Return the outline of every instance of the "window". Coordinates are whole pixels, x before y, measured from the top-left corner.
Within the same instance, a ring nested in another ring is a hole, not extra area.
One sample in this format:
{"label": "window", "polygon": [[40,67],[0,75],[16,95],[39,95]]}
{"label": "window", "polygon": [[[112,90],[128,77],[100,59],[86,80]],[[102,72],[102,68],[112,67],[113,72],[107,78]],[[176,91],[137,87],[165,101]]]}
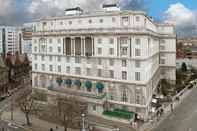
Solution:
{"label": "window", "polygon": [[45,71],[45,66],[46,65],[42,64],[42,71]]}
{"label": "window", "polygon": [[127,55],[127,47],[123,47],[122,50],[122,55]]}
{"label": "window", "polygon": [[110,77],[110,78],[114,78],[114,72],[115,71],[111,70],[109,71]]}
{"label": "window", "polygon": [[102,53],[102,48],[98,48],[98,54],[101,55]]}
{"label": "window", "polygon": [[66,57],[67,64],[68,63],[70,62],[70,57]]}
{"label": "window", "polygon": [[66,69],[66,73],[70,73],[70,66],[67,66]]}
{"label": "window", "polygon": [[140,72],[135,72],[135,79],[136,81],[140,81]]}
{"label": "window", "polygon": [[98,38],[97,41],[99,44],[102,43],[102,39],[100,38]]}
{"label": "window", "polygon": [[141,53],[140,49],[137,49],[136,47],[135,52],[135,56],[140,56],[141,54]]}
{"label": "window", "polygon": [[52,61],[52,56],[49,56],[49,61]]}
{"label": "window", "polygon": [[122,67],[126,67],[127,65],[127,61],[126,60],[122,60]]}
{"label": "window", "polygon": [[127,72],[126,71],[122,71],[122,78],[123,80],[127,80]]}
{"label": "window", "polygon": [[41,56],[41,60],[44,61],[45,60],[45,56]]}
{"label": "window", "polygon": [[51,47],[49,47],[49,52],[53,52],[53,48]]}
{"label": "window", "polygon": [[98,59],[98,65],[102,65],[102,60],[100,59]]}
{"label": "window", "polygon": [[116,21],[115,17],[112,17],[112,22],[114,23]]}
{"label": "window", "polygon": [[113,44],[114,42],[114,38],[110,38],[109,40],[110,44]]}
{"label": "window", "polygon": [[103,23],[103,19],[100,19],[100,23]]}
{"label": "window", "polygon": [[135,61],[135,66],[136,68],[140,68],[141,65],[140,61]]}
{"label": "window", "polygon": [[124,88],[122,92],[122,101],[124,102],[128,102],[128,99],[127,90]]}
{"label": "window", "polygon": [[53,71],[53,66],[51,65],[49,65],[49,70],[52,71]]}
{"label": "window", "polygon": [[80,75],[81,73],[81,68],[80,67],[76,67],[75,70],[75,74]]}
{"label": "window", "polygon": [[112,55],[114,55],[114,48],[110,48],[109,50],[109,54]]}
{"label": "window", "polygon": [[34,64],[35,70],[37,70],[37,66],[38,68],[37,64]]}
{"label": "window", "polygon": [[139,39],[135,39],[135,41],[136,45],[140,46],[141,42],[141,40]]}
{"label": "window", "polygon": [[46,50],[46,46],[45,45],[41,45],[41,52],[45,52]]}
{"label": "window", "polygon": [[50,37],[49,42],[50,43],[54,42],[53,41]]}
{"label": "window", "polygon": [[160,45],[160,50],[165,50],[165,46],[164,45]]}
{"label": "window", "polygon": [[61,57],[59,55],[57,58],[58,63],[59,62],[61,62]]}
{"label": "window", "polygon": [[109,60],[109,65],[112,66],[114,66],[114,60],[112,59]]}
{"label": "window", "polygon": [[59,37],[58,42],[59,43],[61,43],[61,39]]}
{"label": "window", "polygon": [[97,76],[100,77],[102,76],[102,71],[103,70],[99,69],[97,71]]}
{"label": "window", "polygon": [[165,59],[160,59],[160,64],[165,64]]}
{"label": "window", "polygon": [[92,107],[93,111],[96,111],[96,105],[93,105]]}
{"label": "window", "polygon": [[37,60],[37,55],[35,55],[34,58],[34,60]]}
{"label": "window", "polygon": [[51,22],[51,25],[53,25],[53,22]]}
{"label": "window", "polygon": [[90,25],[92,22],[92,20],[87,21],[89,22]]}
{"label": "window", "polygon": [[72,25],[72,21],[69,21],[69,25]]}
{"label": "window", "polygon": [[140,21],[140,17],[138,16],[136,16],[136,21],[139,22]]}
{"label": "window", "polygon": [[75,63],[81,63],[81,61],[80,57],[76,57],[75,59]]}
{"label": "window", "polygon": [[61,47],[58,47],[58,52],[61,53]]}
{"label": "window", "polygon": [[58,72],[61,72],[61,65],[58,65]]}
{"label": "window", "polygon": [[86,69],[87,76],[90,76],[91,74],[91,69],[89,68]]}
{"label": "window", "polygon": [[61,20],[60,25],[63,25],[63,22]]}
{"label": "window", "polygon": [[34,49],[35,52],[37,52],[37,46],[35,46]]}
{"label": "window", "polygon": [[161,52],[160,57],[165,57],[165,55],[166,54],[162,53]]}
{"label": "window", "polygon": [[129,17],[125,16],[127,17],[122,17],[122,22],[123,26],[127,26],[129,23]]}

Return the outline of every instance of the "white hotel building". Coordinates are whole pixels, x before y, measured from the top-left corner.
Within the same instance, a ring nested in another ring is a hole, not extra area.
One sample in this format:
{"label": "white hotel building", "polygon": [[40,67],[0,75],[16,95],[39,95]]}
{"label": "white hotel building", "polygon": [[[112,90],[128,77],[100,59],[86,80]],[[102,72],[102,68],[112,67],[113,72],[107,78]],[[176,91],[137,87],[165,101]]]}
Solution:
{"label": "white hotel building", "polygon": [[65,16],[45,18],[41,19],[36,22],[35,32],[33,33],[32,58],[32,65],[33,71],[32,76],[34,89],[43,90],[50,94],[48,98],[48,102],[54,100],[52,96],[60,93],[74,95],[87,101],[88,103],[88,113],[101,116],[106,117],[104,114],[106,107],[112,111],[115,109],[122,109],[137,113],[142,119],[147,119],[151,111],[151,102],[152,96],[156,89],[159,85],[159,81],[164,78],[174,83],[176,79],[175,67],[176,53],[176,36],[173,25],[167,24],[159,24],[154,22],[146,13],[141,11],[121,10],[114,5],[104,5],[102,11],[85,13],[79,8],[74,8],[65,10]]}

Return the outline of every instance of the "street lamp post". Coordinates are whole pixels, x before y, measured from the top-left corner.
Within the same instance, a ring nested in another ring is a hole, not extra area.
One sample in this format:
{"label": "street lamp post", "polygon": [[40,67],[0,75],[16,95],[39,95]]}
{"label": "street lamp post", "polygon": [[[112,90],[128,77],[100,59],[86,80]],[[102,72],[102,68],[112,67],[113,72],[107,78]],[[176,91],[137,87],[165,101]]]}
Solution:
{"label": "street lamp post", "polygon": [[80,115],[82,116],[82,127],[81,131],[86,131],[85,126],[85,114]]}

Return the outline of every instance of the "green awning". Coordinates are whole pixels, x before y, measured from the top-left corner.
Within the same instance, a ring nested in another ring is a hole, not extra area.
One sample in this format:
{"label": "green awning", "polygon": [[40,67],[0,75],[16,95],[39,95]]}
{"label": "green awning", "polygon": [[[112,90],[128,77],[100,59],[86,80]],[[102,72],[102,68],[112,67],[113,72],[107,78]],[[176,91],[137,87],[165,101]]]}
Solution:
{"label": "green awning", "polygon": [[60,78],[60,77],[56,79],[56,83],[57,82],[59,86],[61,85],[63,81],[62,78]]}
{"label": "green awning", "polygon": [[53,85],[49,85],[48,88],[48,90],[53,90]]}

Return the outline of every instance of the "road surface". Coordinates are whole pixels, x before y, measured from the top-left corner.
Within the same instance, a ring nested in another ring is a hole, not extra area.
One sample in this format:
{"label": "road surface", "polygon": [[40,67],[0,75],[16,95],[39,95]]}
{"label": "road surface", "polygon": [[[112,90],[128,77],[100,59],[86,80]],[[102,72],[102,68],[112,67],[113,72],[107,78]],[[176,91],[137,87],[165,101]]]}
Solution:
{"label": "road surface", "polygon": [[[4,121],[0,121],[0,131],[25,131],[23,128],[18,127],[18,126]],[[3,129],[4,127],[4,130]]]}
{"label": "road surface", "polygon": [[193,88],[191,93],[187,96],[177,108],[155,129],[152,131],[197,131],[197,88]]}

